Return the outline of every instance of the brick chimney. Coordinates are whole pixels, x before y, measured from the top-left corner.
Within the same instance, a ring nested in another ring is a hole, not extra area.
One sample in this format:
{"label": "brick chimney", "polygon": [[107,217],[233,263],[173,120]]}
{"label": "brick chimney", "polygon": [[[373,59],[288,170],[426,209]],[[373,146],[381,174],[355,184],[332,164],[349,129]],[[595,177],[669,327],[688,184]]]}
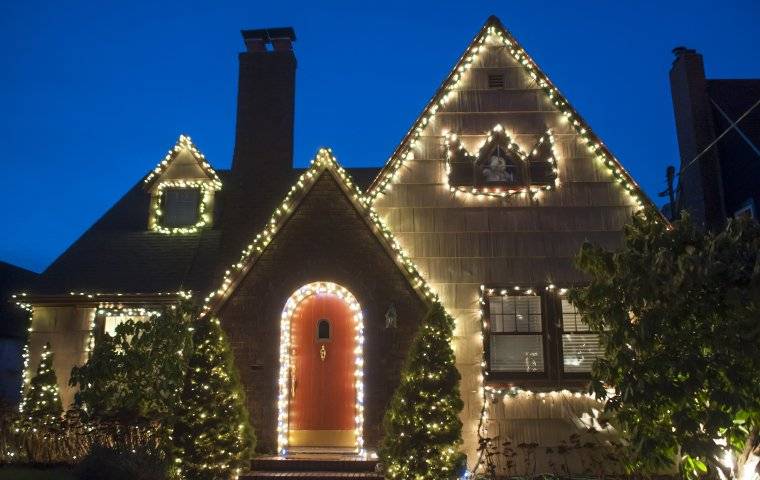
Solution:
{"label": "brick chimney", "polygon": [[[692,49],[679,47],[672,49],[675,56],[670,72],[670,83],[681,161],[681,173],[679,184],[678,208],[688,210],[696,224],[701,224],[710,229],[720,228],[725,220],[721,175],[717,149],[713,145],[709,150],[704,151],[716,138],[702,55]],[[699,160],[692,162],[700,154]]]}
{"label": "brick chimney", "polygon": [[[295,33],[291,27],[241,31],[247,50],[239,54],[239,73],[236,136],[232,167],[233,174],[243,190],[256,191],[261,194],[271,185],[279,186],[289,181],[292,172],[293,154],[294,106],[296,60],[292,49]],[[269,193],[279,195],[278,189]]]}

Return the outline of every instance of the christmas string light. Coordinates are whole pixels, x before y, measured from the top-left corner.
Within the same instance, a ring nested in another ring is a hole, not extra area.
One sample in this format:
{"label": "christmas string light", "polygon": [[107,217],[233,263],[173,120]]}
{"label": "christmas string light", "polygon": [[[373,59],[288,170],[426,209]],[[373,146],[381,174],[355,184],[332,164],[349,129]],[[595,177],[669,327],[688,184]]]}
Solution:
{"label": "christmas string light", "polygon": [[189,136],[181,134],[178,139],[174,147],[170,149],[164,158],[146,177],[143,182],[147,185],[151,183],[154,179],[159,178],[166,170],[178,155],[181,151],[187,151],[191,153],[193,157],[206,175],[208,176],[210,180],[216,183],[221,187],[221,180],[216,172],[206,160],[204,155],[200,152],[194,144]]}
{"label": "christmas string light", "polygon": [[[551,398],[560,397],[586,398],[602,402],[594,394],[566,389],[543,391],[535,391],[514,386],[498,387],[487,384],[488,370],[488,360],[486,356],[486,351],[483,344],[481,363],[481,372],[478,377],[479,385],[478,390],[481,401],[481,406],[476,429],[479,446],[487,439],[488,406],[489,400],[494,404],[500,397],[505,402],[509,399],[521,397],[537,397],[543,401],[547,397]],[[482,329],[481,337],[484,343],[490,328],[488,313],[485,308],[486,303],[485,298],[492,295],[507,296],[513,295],[526,296],[537,296],[541,288],[526,288],[518,286],[499,289],[487,287],[481,284],[479,301],[481,325]],[[482,463],[485,451],[481,450],[480,454],[473,465],[468,472],[474,477]],[[542,288],[550,292],[556,292],[560,297],[564,297],[568,290],[564,288],[557,288],[553,283]],[[614,394],[614,389],[608,391]]]}
{"label": "christmas string light", "polygon": [[[451,192],[478,195],[494,198],[503,198],[514,195],[536,197],[541,190],[551,190],[559,185],[557,161],[554,152],[554,137],[550,128],[537,142],[528,154],[524,153],[505,131],[501,125],[497,124],[487,135],[485,139],[478,148],[478,154],[474,155],[467,151],[458,135],[454,133],[447,133],[444,137],[444,143],[446,147],[446,174],[443,182]],[[505,144],[507,150],[527,166],[526,170],[530,171],[530,165],[542,162],[547,162],[551,168],[552,174],[551,182],[529,184],[521,187],[497,186],[484,187],[472,186],[451,185],[452,161],[456,159],[464,159],[470,164],[474,166],[479,158],[482,159],[485,153],[495,145]],[[545,146],[549,148],[549,155],[545,158],[540,158]]]}
{"label": "christmas string light", "polygon": [[[215,192],[221,190],[222,183],[216,172],[206,160],[204,155],[200,152],[192,142],[189,136],[180,135],[176,145],[167,153],[165,157],[144,179],[144,184],[151,187],[151,197],[149,221],[149,229],[156,232],[166,234],[192,234],[211,224],[213,214],[211,207]],[[175,227],[165,226],[161,223],[163,212],[161,206],[164,190],[169,188],[194,188],[200,191],[201,199],[199,205],[198,219],[195,224],[188,226]],[[160,180],[161,176],[182,152],[189,152],[196,161],[208,178],[204,179],[174,179]],[[151,186],[154,181],[159,182],[155,185]]]}
{"label": "christmas string light", "polygon": [[336,297],[347,304],[353,315],[355,334],[354,361],[355,368],[354,375],[354,384],[356,393],[355,422],[355,445],[357,454],[365,456],[363,433],[364,414],[363,349],[364,340],[363,325],[363,316],[360,305],[354,296],[346,288],[331,282],[314,282],[306,285],[298,289],[288,298],[281,316],[280,333],[280,366],[278,384],[279,388],[278,397],[278,420],[277,424],[278,448],[279,455],[286,455],[289,441],[289,426],[288,417],[290,393],[291,371],[291,319],[301,303],[308,298],[314,296],[331,296]]}
{"label": "christmas string light", "polygon": [[561,115],[563,120],[571,125],[596,160],[606,167],[615,180],[627,193],[638,209],[643,208],[643,201],[653,205],[635,181],[546,75],[506,29],[501,24],[495,25],[487,24],[476,36],[443,83],[401,142],[368,190],[368,197],[372,203],[386,192],[398,172],[405,162],[414,158],[414,150],[418,145],[423,132],[434,120],[436,115],[457,93],[465,74],[484,51],[489,48],[505,47],[512,57],[539,86]]}
{"label": "christmas string light", "polygon": [[254,262],[263,252],[292,213],[296,204],[316,181],[324,170],[328,169],[337,175],[361,214],[367,219],[384,244],[391,250],[394,261],[400,266],[412,285],[421,295],[423,299],[433,302],[437,298],[437,294],[422,276],[417,267],[395,238],[390,229],[371,206],[369,200],[352,180],[350,175],[337,162],[330,149],[323,149],[318,151],[310,166],[298,179],[279,206],[275,209],[266,226],[241,253],[240,259],[226,271],[220,285],[205,298],[200,317],[204,316],[218,307],[230,292],[236,282],[240,281]]}

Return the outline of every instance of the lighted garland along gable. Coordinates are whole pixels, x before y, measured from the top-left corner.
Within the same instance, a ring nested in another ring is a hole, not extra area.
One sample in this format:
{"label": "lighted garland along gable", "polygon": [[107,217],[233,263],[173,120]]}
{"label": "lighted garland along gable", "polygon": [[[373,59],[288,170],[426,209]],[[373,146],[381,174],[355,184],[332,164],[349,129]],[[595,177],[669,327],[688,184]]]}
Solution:
{"label": "lighted garland along gable", "polygon": [[[594,395],[566,389],[535,392],[517,387],[496,387],[485,384],[488,376],[486,355],[485,348],[482,348],[481,373],[478,379],[480,383],[479,390],[481,398],[481,408],[477,428],[478,444],[483,445],[487,438],[486,423],[488,419],[488,400],[494,402],[499,399],[506,399],[518,397],[536,397],[543,399],[548,396],[553,397],[561,396],[568,397],[597,399]],[[482,284],[480,288],[481,294],[479,299],[481,324],[482,330],[481,337],[482,343],[486,340],[486,335],[489,330],[489,316],[485,309],[485,296],[497,294],[503,296],[515,295],[526,296],[536,296],[541,288],[525,288],[518,286],[502,289],[489,288]],[[567,293],[567,289],[563,288],[557,289],[556,285],[550,284],[542,288],[547,291],[556,291],[561,298]],[[484,451],[483,450],[470,470],[474,476],[482,462]]]}
{"label": "lighted garland along gable", "polygon": [[150,184],[153,180],[160,177],[166,170],[180,152],[186,150],[190,152],[196,160],[203,171],[207,175],[211,181],[218,183],[221,187],[221,180],[213,168],[206,160],[204,154],[201,153],[193,143],[190,137],[185,135],[181,134],[178,139],[174,147],[169,150],[164,158],[146,177],[143,182],[146,185]]}
{"label": "lighted garland along gable", "polygon": [[278,443],[278,452],[282,455],[286,455],[288,446],[289,424],[288,420],[291,364],[291,318],[303,301],[312,296],[334,296],[347,303],[353,315],[355,334],[354,365],[355,363],[354,384],[356,393],[355,430],[356,441],[355,445],[357,454],[365,456],[363,434],[364,415],[363,350],[364,339],[363,316],[360,305],[352,293],[340,285],[330,282],[314,282],[306,285],[298,289],[288,298],[281,316],[280,335],[280,366],[278,384],[278,421],[277,425]]}
{"label": "lighted garland along gable", "polygon": [[317,179],[322,171],[327,168],[338,174],[360,211],[381,236],[393,253],[395,261],[402,267],[410,282],[428,301],[437,300],[437,294],[427,283],[411,259],[402,248],[389,229],[370,205],[370,201],[360,190],[345,170],[339,166],[330,149],[319,150],[311,165],[298,179],[279,206],[275,210],[265,227],[242,252],[239,260],[226,271],[220,286],[205,298],[200,317],[207,315],[231,290],[232,285],[240,281],[253,263],[264,251],[280,228],[284,225],[298,201]]}
{"label": "lighted garland along gable", "polygon": [[414,149],[427,125],[434,120],[436,114],[455,95],[466,71],[470,69],[480,54],[494,42],[499,46],[505,46],[511,55],[540,87],[563,116],[572,126],[585,143],[587,148],[599,162],[606,166],[613,177],[630,196],[638,209],[643,208],[643,201],[653,204],[635,181],[557,88],[502,24],[489,21],[481,30],[461,57],[451,72],[401,142],[368,190],[368,197],[372,203],[385,192],[396,174],[406,161],[414,158]]}
{"label": "lighted garland along gable", "polygon": [[[554,137],[550,129],[537,141],[529,154],[524,153],[505,131],[501,125],[497,124],[487,135],[485,139],[478,148],[478,154],[474,155],[467,151],[456,133],[449,133],[445,135],[446,156],[446,173],[445,182],[451,192],[478,195],[494,198],[504,198],[508,196],[518,195],[523,196],[530,195],[531,198],[535,198],[541,190],[551,190],[559,185],[557,161],[554,152]],[[462,155],[474,164],[478,158],[482,158],[484,151],[498,141],[502,141],[507,145],[507,149],[529,167],[530,162],[546,161],[550,164],[554,177],[554,185],[544,184],[528,185],[514,188],[504,187],[470,187],[449,185],[452,158],[458,155]],[[544,148],[548,148],[549,152],[548,158],[539,158]]]}
{"label": "lighted garland along gable", "polygon": [[[195,233],[212,222],[212,213],[211,208],[214,192],[222,189],[222,183],[218,175],[206,160],[204,155],[199,151],[188,136],[181,135],[173,148],[169,150],[165,157],[144,179],[144,184],[148,186],[157,181],[156,185],[151,187],[151,197],[149,221],[149,229],[156,232],[166,234],[188,234]],[[200,190],[201,198],[199,206],[199,213],[197,222],[193,225],[180,227],[168,227],[161,224],[162,215],[161,202],[166,188],[196,188]],[[162,175],[182,151],[188,151],[196,161],[201,169],[208,178],[204,179],[177,179],[161,180]]]}

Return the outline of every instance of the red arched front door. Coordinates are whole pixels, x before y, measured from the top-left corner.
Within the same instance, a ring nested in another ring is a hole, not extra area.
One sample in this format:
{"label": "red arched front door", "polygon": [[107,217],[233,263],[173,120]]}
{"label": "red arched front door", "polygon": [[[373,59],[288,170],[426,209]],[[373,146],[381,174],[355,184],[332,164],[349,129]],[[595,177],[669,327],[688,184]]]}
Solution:
{"label": "red arched front door", "polygon": [[355,327],[352,313],[347,303],[335,295],[327,294],[317,294],[308,297],[299,304],[291,319],[291,382],[289,422],[289,443],[291,447],[354,447],[356,440],[355,429],[355,406],[354,369]]}

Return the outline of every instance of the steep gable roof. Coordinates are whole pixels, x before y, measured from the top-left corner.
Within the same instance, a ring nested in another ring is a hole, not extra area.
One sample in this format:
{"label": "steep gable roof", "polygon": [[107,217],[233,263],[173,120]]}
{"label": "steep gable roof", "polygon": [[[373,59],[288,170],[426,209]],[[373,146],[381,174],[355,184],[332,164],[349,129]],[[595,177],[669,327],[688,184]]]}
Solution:
{"label": "steep gable roof", "polygon": [[499,42],[506,46],[512,56],[541,88],[554,105],[584,140],[589,151],[608,168],[613,176],[630,195],[641,208],[646,203],[655,206],[632,177],[549,78],[495,15],[491,16],[475,36],[454,67],[425,107],[368,189],[367,194],[371,203],[387,189],[395,174],[404,164],[406,160],[413,158],[413,149],[428,124],[435,118],[437,111],[448,103],[454,90],[488,42],[493,41]]}
{"label": "steep gable roof", "polygon": [[219,286],[206,297],[201,316],[216,312],[233,293],[280,230],[285,226],[322,175],[332,175],[338,185],[404,275],[422,300],[428,301],[436,297],[435,292],[429,287],[417,268],[394,238],[392,233],[371,206],[370,202],[345,169],[338,164],[330,149],[319,150],[310,167],[300,175],[283,200],[273,213],[265,228],[257,234],[242,252],[238,261],[230,266]]}
{"label": "steep gable roof", "polygon": [[156,181],[163,178],[174,179],[194,179],[205,178],[213,183],[217,190],[222,187],[221,179],[211,165],[193,143],[189,136],[180,134],[175,146],[170,149],[164,158],[143,180],[146,188],[150,188]]}

